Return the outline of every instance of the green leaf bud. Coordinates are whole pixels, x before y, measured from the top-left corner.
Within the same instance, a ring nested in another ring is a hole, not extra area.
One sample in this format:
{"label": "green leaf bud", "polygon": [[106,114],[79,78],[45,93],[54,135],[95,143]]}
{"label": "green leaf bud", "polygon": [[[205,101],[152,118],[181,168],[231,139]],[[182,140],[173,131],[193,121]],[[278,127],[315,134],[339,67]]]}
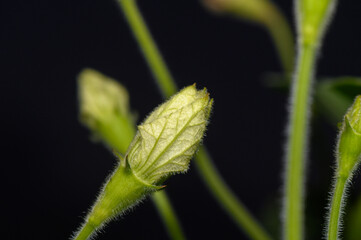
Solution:
{"label": "green leaf bud", "polygon": [[342,125],[338,145],[338,163],[339,175],[342,177],[348,177],[353,171],[357,166],[360,161],[361,155],[361,95],[355,98],[353,105],[349,109],[346,114]]}
{"label": "green leaf bud", "polygon": [[78,79],[79,91],[80,121],[92,131],[95,137],[99,138],[108,144],[112,148],[122,153],[125,153],[135,133],[133,118],[129,109],[129,96],[125,87],[124,87],[115,80],[104,75],[92,69],[85,69],[80,73]]}
{"label": "green leaf bud", "polygon": [[134,174],[143,181],[149,184],[156,184],[169,175],[180,172],[185,172],[188,168],[189,162],[197,149],[201,141],[205,131],[212,105],[212,101],[209,96],[206,89],[198,91],[194,85],[183,89],[169,100],[155,109],[139,127],[138,125],[138,131],[126,154],[126,159]]}
{"label": "green leaf bud", "polygon": [[[194,85],[183,89],[169,100],[155,109],[138,128],[137,132],[125,156],[125,160],[121,162],[106,182],[89,214],[88,214],[82,227],[74,234],[73,239],[87,239],[101,229],[106,223],[122,214],[128,209],[134,206],[151,193],[162,188],[159,184],[168,176],[179,172],[185,172],[188,168],[189,163],[203,137],[212,106],[212,102],[206,89],[198,91]],[[120,89],[116,83],[96,72],[87,70],[80,75],[81,100],[84,104],[83,109],[87,116],[91,116],[91,120],[95,122],[95,130],[103,133],[98,126],[99,121],[102,125],[114,116],[126,113],[122,111],[120,105],[124,104],[116,101],[123,97],[117,96],[121,90],[116,93],[115,89]],[[102,103],[96,103],[97,98]],[[110,127],[117,127],[113,123]]]}
{"label": "green leaf bud", "polygon": [[117,112],[122,115],[127,115],[129,110],[129,98],[127,90],[123,86],[112,79],[94,70],[90,69],[84,69],[79,75],[79,80],[80,106],[81,116],[83,120],[87,125],[91,125],[95,127],[98,121],[101,121],[114,112]]}

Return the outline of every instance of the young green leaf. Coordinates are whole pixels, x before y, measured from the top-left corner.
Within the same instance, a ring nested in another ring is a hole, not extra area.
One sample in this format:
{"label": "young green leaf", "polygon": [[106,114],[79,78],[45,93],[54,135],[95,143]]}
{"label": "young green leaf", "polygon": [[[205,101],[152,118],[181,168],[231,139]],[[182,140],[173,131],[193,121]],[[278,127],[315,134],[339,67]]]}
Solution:
{"label": "young green leaf", "polygon": [[[197,149],[206,129],[212,105],[212,101],[209,96],[206,90],[198,91],[194,85],[185,88],[154,110],[142,124],[138,127],[138,131],[132,143],[129,147],[125,157],[105,184],[99,196],[81,229],[75,234],[74,239],[79,240],[87,239],[112,219],[120,215],[151,193],[161,188],[160,184],[171,174],[183,172],[188,169],[189,162]],[[106,97],[114,98],[111,94],[107,96],[106,91],[107,85],[100,85],[104,89],[101,91],[91,88],[95,85],[85,85],[83,90],[88,90],[104,99],[104,110],[95,102],[90,101],[92,100],[84,101],[92,104],[87,109],[96,109],[95,113],[101,113],[106,114],[112,111],[118,111],[117,104]],[[100,117],[95,114],[91,114],[96,120],[101,119],[101,122],[107,122],[106,120],[110,115]],[[84,78],[93,80],[98,78]],[[107,142],[110,139],[104,138]],[[88,92],[84,93],[86,97]]]}
{"label": "young green leaf", "polygon": [[181,172],[185,172],[188,168],[189,162],[196,150],[204,134],[212,104],[212,103],[206,90],[197,91],[194,85],[185,88],[165,103],[161,105],[138,127],[138,131],[127,153],[126,157],[129,164],[135,175],[144,181],[150,184],[154,184],[171,174]]}

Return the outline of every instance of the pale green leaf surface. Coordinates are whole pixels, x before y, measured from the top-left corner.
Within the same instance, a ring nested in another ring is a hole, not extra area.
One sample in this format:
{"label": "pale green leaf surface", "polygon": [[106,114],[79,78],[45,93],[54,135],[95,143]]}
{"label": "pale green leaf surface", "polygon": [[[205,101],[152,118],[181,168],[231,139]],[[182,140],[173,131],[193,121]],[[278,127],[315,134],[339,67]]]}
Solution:
{"label": "pale green leaf surface", "polygon": [[196,150],[203,136],[206,127],[210,109],[212,104],[206,91],[197,91],[194,85],[184,89],[167,102],[159,106],[138,128],[138,132],[128,151],[127,158],[130,166],[134,173],[141,179],[150,183],[155,183],[170,174],[187,171],[189,162]]}

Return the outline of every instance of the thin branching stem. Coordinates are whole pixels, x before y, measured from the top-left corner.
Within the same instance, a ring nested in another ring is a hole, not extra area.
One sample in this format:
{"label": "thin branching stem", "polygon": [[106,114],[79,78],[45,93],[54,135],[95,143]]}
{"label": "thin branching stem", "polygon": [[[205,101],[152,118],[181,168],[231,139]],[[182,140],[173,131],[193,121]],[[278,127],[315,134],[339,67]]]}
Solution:
{"label": "thin branching stem", "polygon": [[268,20],[265,24],[272,38],[277,51],[280,62],[286,75],[293,73],[295,54],[295,47],[293,34],[289,24],[284,16],[275,5],[270,2],[271,7],[269,8],[273,10],[269,13],[273,15],[269,22]]}
{"label": "thin branching stem", "polygon": [[136,4],[135,0],[117,0],[132,31],[136,40],[137,40],[145,58],[154,77],[157,82],[157,84],[160,88],[161,92],[166,99],[177,92],[177,87],[173,78],[170,73],[162,56],[159,51],[157,46],[155,42],[152,38],[150,33]]}
{"label": "thin branching stem", "polygon": [[178,219],[176,214],[174,211],[170,201],[166,194],[163,189],[163,191],[160,191],[156,192],[152,195],[152,199],[163,221],[164,226],[165,225],[169,235],[174,240],[184,240],[186,239],[184,234],[180,226],[181,226]]}
{"label": "thin branching stem", "polygon": [[268,234],[251,214],[243,204],[237,198],[227,185],[219,174],[210,157],[205,147],[201,147],[201,148],[197,154],[195,163],[206,185],[213,195],[218,201],[229,215],[248,236],[252,239],[259,240],[270,240],[271,238]]}

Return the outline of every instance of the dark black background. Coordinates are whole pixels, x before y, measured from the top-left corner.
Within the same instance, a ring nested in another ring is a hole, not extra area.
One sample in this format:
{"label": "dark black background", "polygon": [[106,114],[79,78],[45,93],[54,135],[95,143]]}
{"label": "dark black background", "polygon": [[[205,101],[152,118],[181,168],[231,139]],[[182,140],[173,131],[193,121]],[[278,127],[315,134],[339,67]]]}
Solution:
{"label": "dark black background", "polygon": [[[91,205],[103,181],[113,168],[116,160],[101,144],[95,144],[89,141],[89,133],[77,120],[78,111],[76,77],[82,68],[91,67],[119,80],[130,90],[132,108],[138,113],[140,120],[163,100],[130,32],[114,0],[36,1],[1,1],[0,55],[2,59],[1,70],[1,116],[2,160],[1,175],[5,177],[2,197],[1,216],[6,223],[2,227],[1,239],[67,239],[79,225],[87,210]],[[180,87],[196,82],[199,87],[206,86],[215,100],[214,111],[205,141],[221,174],[240,199],[248,206],[251,211],[271,229],[280,219],[277,209],[281,201],[282,166],[287,95],[264,86],[262,76],[268,72],[279,72],[281,69],[271,41],[266,31],[258,26],[225,17],[212,15],[197,1],[140,0],[139,5],[170,68]],[[196,168],[192,165],[188,174],[172,177],[167,183],[167,191],[183,224],[187,236],[192,239],[246,239],[210,195],[200,180]],[[317,76],[361,75],[360,20],[361,4],[357,1],[341,1],[323,45],[317,72]],[[308,239],[319,239],[331,175],[332,153],[336,128],[326,123],[321,116],[313,119],[312,151],[308,166],[308,173],[307,224],[311,225]],[[98,239],[168,239],[164,229],[149,199],[121,220],[111,223]],[[291,1],[277,0],[276,2],[285,13],[288,19],[292,19],[293,7]],[[351,188],[352,196],[360,192],[360,184],[354,184]]]}

